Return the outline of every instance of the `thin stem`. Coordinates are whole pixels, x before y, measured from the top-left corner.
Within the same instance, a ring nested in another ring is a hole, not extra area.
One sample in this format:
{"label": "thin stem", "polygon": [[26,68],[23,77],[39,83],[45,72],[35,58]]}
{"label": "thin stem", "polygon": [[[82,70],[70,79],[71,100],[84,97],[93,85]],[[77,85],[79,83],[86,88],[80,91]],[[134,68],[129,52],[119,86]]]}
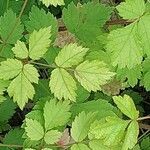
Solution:
{"label": "thin stem", "polygon": [[49,68],[56,68],[56,66],[52,64],[52,65],[40,63],[32,61],[29,61],[30,65],[31,64],[37,65]]}
{"label": "thin stem", "polygon": [[0,142],[0,147],[4,147],[15,148],[22,148],[24,146],[22,145],[13,145],[9,144],[11,145],[7,144],[1,144]]}
{"label": "thin stem", "polygon": [[138,118],[137,121],[146,120],[146,119],[150,119],[150,115],[147,116]]}
{"label": "thin stem", "polygon": [[148,130],[138,138],[138,142],[142,140],[144,136],[145,137],[150,131],[150,130]]}

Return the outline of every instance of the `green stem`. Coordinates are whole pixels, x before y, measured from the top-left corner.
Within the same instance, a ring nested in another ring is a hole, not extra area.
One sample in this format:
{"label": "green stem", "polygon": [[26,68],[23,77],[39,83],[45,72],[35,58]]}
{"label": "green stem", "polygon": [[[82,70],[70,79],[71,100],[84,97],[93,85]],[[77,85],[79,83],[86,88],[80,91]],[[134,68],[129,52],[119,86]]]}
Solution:
{"label": "green stem", "polygon": [[56,68],[56,66],[52,64],[52,65],[40,63],[32,61],[29,61],[30,65],[31,64],[37,65],[49,68]]}

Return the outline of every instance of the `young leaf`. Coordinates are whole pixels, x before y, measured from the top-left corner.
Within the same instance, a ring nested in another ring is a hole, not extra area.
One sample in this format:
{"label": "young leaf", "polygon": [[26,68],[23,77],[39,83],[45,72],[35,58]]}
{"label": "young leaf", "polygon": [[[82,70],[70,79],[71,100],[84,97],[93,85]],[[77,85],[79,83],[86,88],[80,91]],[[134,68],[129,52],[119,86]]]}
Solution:
{"label": "young leaf", "polygon": [[35,91],[34,88],[31,83],[38,83],[38,78],[39,76],[37,71],[32,65],[28,64],[26,64],[22,69],[19,75],[14,79],[13,80],[10,84],[7,90],[10,97],[13,97],[14,102],[18,102],[17,103],[22,110],[24,106],[28,101],[28,97],[30,99],[33,99],[34,93],[35,95]]}
{"label": "young leaf", "polygon": [[32,140],[38,141],[39,140],[43,138],[44,134],[44,130],[40,123],[38,121],[30,119],[27,118],[26,121],[26,125],[25,130],[27,134],[28,137]]}
{"label": "young leaf", "polygon": [[79,64],[79,63],[83,61],[83,58],[88,50],[88,48],[83,48],[80,46],[78,46],[75,42],[74,44],[70,44],[65,46],[64,47],[59,53],[55,60],[56,64],[60,67],[61,67],[65,68],[74,66]]}
{"label": "young leaf", "polygon": [[47,101],[44,107],[44,113],[45,125],[45,129],[48,130],[52,129],[53,128],[65,125],[68,121],[70,117],[70,115],[71,115],[69,111],[70,109],[69,103],[67,101],[61,102],[62,101],[57,102],[55,99],[51,99],[48,103]]}
{"label": "young leaf", "polygon": [[49,46],[50,46],[51,40],[50,41],[51,33],[51,27],[46,27],[48,28],[42,28],[38,31],[32,31],[34,32],[30,35],[29,40],[29,57],[34,60],[37,60],[41,58],[46,52],[47,51]]}
{"label": "young leaf", "polygon": [[78,144],[74,144],[71,148],[71,150],[90,150],[90,149],[87,145],[80,143]]}
{"label": "young leaf", "polygon": [[24,42],[22,42],[18,40],[16,44],[15,43],[15,47],[12,48],[13,53],[14,51],[15,56],[19,58],[24,59],[28,57],[28,50]]}
{"label": "young leaf", "polygon": [[44,4],[48,7],[51,5],[54,5],[56,7],[58,5],[64,5],[64,0],[41,0],[43,3]]}
{"label": "young leaf", "polygon": [[121,4],[117,6],[117,10],[119,11],[119,15],[123,17],[123,19],[127,19],[131,20],[139,18],[141,16],[142,16],[146,9],[146,6],[144,0],[133,0],[135,1],[131,0],[126,0],[126,1],[121,3]]}
{"label": "young leaf", "polygon": [[68,99],[72,101],[75,101],[76,99],[76,94],[75,92],[77,88],[75,80],[73,78],[65,69],[61,68],[56,68],[58,69],[54,69],[52,72],[49,85],[52,93],[54,93],[54,96],[61,100],[63,97],[65,100],[69,100]]}
{"label": "young leaf", "polygon": [[16,59],[7,59],[6,61],[2,61],[1,63],[0,70],[0,78],[6,80],[12,79],[13,78],[17,76],[21,71],[23,67],[23,66],[22,62]]}
{"label": "young leaf", "polygon": [[111,31],[108,37],[108,42],[106,46],[108,51],[110,55],[112,60],[112,64],[113,66],[117,66],[117,64],[119,68],[125,68],[127,65],[127,68],[131,69],[137,65],[141,64],[143,53],[141,46],[138,41],[136,33],[137,33],[137,26],[136,22],[129,25],[124,28],[119,29]]}
{"label": "young leaf", "polygon": [[126,150],[131,149],[136,145],[139,132],[139,126],[137,121],[132,121],[128,127],[127,129],[127,133],[126,133],[124,142],[122,148],[122,150]]}
{"label": "young leaf", "polygon": [[75,72],[75,76],[79,82],[80,82],[83,87],[89,91],[94,91],[101,90],[101,85],[102,85],[106,84],[108,80],[109,80],[115,75],[114,73],[109,71],[109,70],[106,66],[106,64],[102,62],[97,60],[92,60],[94,61],[89,62],[91,61],[85,61],[78,66],[76,67]]}
{"label": "young leaf", "polygon": [[[23,30],[23,26],[21,24],[20,19],[17,18],[15,13],[11,10],[9,10],[3,15],[5,16],[0,17],[0,34],[3,41],[6,41],[6,43],[15,44],[17,40],[21,38],[22,36]],[[16,24],[17,21],[17,26]],[[13,35],[12,33],[13,30]]]}
{"label": "young leaf", "polygon": [[114,101],[117,106],[121,111],[123,113],[130,118],[134,120],[136,120],[138,118],[139,114],[139,112],[137,111],[133,101],[132,98],[131,98],[127,95],[122,96],[124,97],[119,96],[115,96],[113,97]]}
{"label": "young leaf", "polygon": [[62,133],[57,130],[51,130],[49,131],[45,134],[44,139],[47,144],[54,144],[59,141],[59,140],[61,137]]}
{"label": "young leaf", "polygon": [[80,142],[85,139],[88,134],[90,127],[91,124],[95,118],[96,114],[97,113],[91,113],[91,112],[87,114],[84,112],[82,112],[77,116],[76,117],[73,123],[72,122],[71,134],[72,138],[77,142]]}
{"label": "young leaf", "polygon": [[104,141],[104,145],[109,146],[113,146],[117,145],[121,142],[124,137],[124,134],[125,130],[129,123],[129,121],[125,121],[120,119],[121,118],[115,117],[106,117],[106,122],[99,120],[101,121],[96,121],[92,124],[90,129],[90,133],[93,134],[96,139],[103,139]]}
{"label": "young leaf", "polygon": [[25,23],[27,30],[28,31],[31,33],[35,30],[37,31],[41,29],[42,28],[48,27],[51,26],[51,39],[54,41],[56,37],[58,30],[57,23],[58,25],[56,18],[50,13],[49,13],[45,14],[47,13],[43,10],[45,9],[39,9],[38,7],[34,6],[33,6],[30,13],[29,14],[29,18],[30,20],[26,22]]}

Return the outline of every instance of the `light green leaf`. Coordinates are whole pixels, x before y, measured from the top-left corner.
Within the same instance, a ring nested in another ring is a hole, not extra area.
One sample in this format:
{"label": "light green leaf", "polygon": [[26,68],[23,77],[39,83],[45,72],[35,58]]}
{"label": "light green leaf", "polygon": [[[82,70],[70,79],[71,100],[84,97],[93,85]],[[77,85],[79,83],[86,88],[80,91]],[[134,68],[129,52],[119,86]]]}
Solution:
{"label": "light green leaf", "polygon": [[106,121],[105,122],[101,120],[100,121],[96,121],[91,125],[90,132],[96,139],[103,139],[103,144],[107,146],[113,146],[117,145],[121,142],[124,137],[124,133],[126,129],[126,128],[128,125],[129,121],[125,121],[120,119],[121,118],[115,117],[106,117]]}
{"label": "light green leaf", "polygon": [[127,95],[122,96],[124,97],[120,96],[115,96],[113,97],[114,101],[117,106],[121,111],[123,113],[130,118],[134,120],[136,120],[138,118],[139,114],[139,113],[136,109],[135,105],[131,97]]}
{"label": "light green leaf", "polygon": [[56,64],[60,67],[67,68],[67,67],[71,67],[77,65],[84,60],[83,59],[83,58],[88,50],[88,48],[84,48],[80,46],[78,46],[75,42],[74,44],[70,44],[65,46],[64,47],[59,53],[55,60]]}
{"label": "light green leaf", "polygon": [[69,111],[70,109],[70,107],[68,101],[61,102],[60,100],[58,103],[55,99],[51,99],[48,103],[47,101],[44,107],[44,113],[45,125],[45,129],[48,130],[52,129],[52,128],[61,126],[65,125],[68,121],[71,115]]}
{"label": "light green leaf", "polygon": [[56,68],[58,69],[54,69],[52,72],[49,85],[52,93],[54,93],[54,96],[61,100],[63,97],[65,100],[69,100],[68,99],[72,101],[75,101],[76,99],[76,94],[75,92],[77,89],[76,83],[72,76],[64,69],[62,68]]}
{"label": "light green leaf", "polygon": [[51,39],[50,41],[51,33],[51,27],[46,27],[48,28],[43,28],[38,31],[35,31],[35,29],[31,35],[30,33],[29,42],[29,57],[34,60],[38,60],[39,59],[45,54],[48,49],[49,45],[50,47]]}
{"label": "light green leaf", "polygon": [[45,134],[45,135],[44,139],[47,144],[54,144],[59,141],[59,140],[61,137],[62,133],[57,130],[51,130],[49,131]]}
{"label": "light green leaf", "polygon": [[139,126],[137,121],[132,121],[128,127],[127,132],[125,136],[125,138],[122,148],[122,150],[126,150],[131,149],[136,145],[138,137],[139,131]]}
{"label": "light green leaf", "polygon": [[42,28],[48,27],[51,26],[51,39],[54,41],[56,38],[58,30],[58,26],[57,19],[50,13],[48,12],[47,14],[46,11],[43,9],[39,9],[37,6],[33,6],[30,13],[29,14],[29,18],[30,20],[26,22],[25,23],[27,30],[28,31],[31,33],[35,30],[37,31],[41,29]]}
{"label": "light green leaf", "polygon": [[72,122],[71,134],[72,138],[77,142],[80,142],[85,139],[88,134],[90,127],[91,124],[95,118],[96,114],[97,113],[91,113],[91,112],[87,114],[84,112],[82,112],[77,116],[76,117],[73,123]]}
{"label": "light green leaf", "polygon": [[14,51],[15,56],[19,58],[24,59],[28,57],[28,50],[24,42],[22,42],[18,40],[16,44],[15,43],[15,47],[12,48],[13,53]]}
{"label": "light green leaf", "polygon": [[90,149],[87,145],[80,143],[78,144],[74,144],[71,148],[71,150],[90,150]]}
{"label": "light green leaf", "polygon": [[33,87],[31,83],[38,83],[38,78],[39,76],[37,71],[32,65],[28,64],[26,64],[22,69],[19,75],[14,79],[12,81],[9,86],[7,90],[10,97],[13,97],[13,101],[16,102],[17,102],[18,105],[22,110],[24,106],[28,101],[28,99],[33,99],[33,97],[35,93],[34,87]]}
{"label": "light green leaf", "polygon": [[131,19],[129,20],[140,18],[138,17],[142,16],[146,9],[146,6],[144,0],[133,0],[135,1],[131,0],[126,0],[126,1],[121,3],[121,4],[117,6],[117,10],[119,11],[119,15],[122,17],[124,18],[122,19]]}
{"label": "light green leaf", "polygon": [[150,46],[150,42],[149,44],[150,38],[150,28],[149,24],[150,20],[150,14],[145,14],[145,15],[141,17],[138,23],[137,30],[137,32],[140,38],[140,41],[142,44],[144,52],[149,56],[150,56],[150,50],[149,52]]}
{"label": "light green leaf", "polygon": [[38,121],[26,118],[26,125],[25,130],[27,134],[28,137],[32,140],[38,141],[39,140],[43,138],[44,134],[44,130],[40,123]]}
{"label": "light green leaf", "polygon": [[[9,10],[3,15],[5,16],[0,17],[0,35],[3,41],[6,41],[6,43],[15,44],[17,40],[21,38],[22,36],[23,30],[23,26],[21,24],[20,19],[17,18],[15,13],[11,10]],[[13,34],[11,33],[13,30]],[[17,21],[17,26],[16,24]]]}
{"label": "light green leaf", "polygon": [[97,60],[92,60],[94,61],[85,61],[78,66],[76,67],[75,72],[75,76],[79,82],[80,82],[83,87],[89,91],[94,91],[101,90],[101,85],[103,85],[107,83],[107,81],[111,80],[111,78],[116,74],[112,72],[110,72],[105,63],[102,62]]}
{"label": "light green leaf", "polygon": [[125,68],[126,66],[130,69],[131,69],[137,65],[141,64],[142,60],[143,52],[140,44],[139,43],[137,36],[137,24],[136,22],[129,25],[124,28],[119,29],[111,31],[108,37],[108,42],[106,46],[108,51],[110,55],[112,60],[112,64],[113,66],[117,66],[117,64],[119,68]]}
{"label": "light green leaf", "polygon": [[5,80],[1,80],[0,78],[0,95],[4,94],[3,93],[9,85],[10,83],[10,81]]}
{"label": "light green leaf", "polygon": [[56,7],[58,5],[64,5],[64,0],[41,0],[43,3],[44,4],[48,7],[51,5],[54,5]]}
{"label": "light green leaf", "polygon": [[12,79],[13,78],[17,76],[22,70],[23,66],[22,62],[16,59],[7,59],[6,61],[2,61],[1,63],[0,70],[0,78],[6,80]]}

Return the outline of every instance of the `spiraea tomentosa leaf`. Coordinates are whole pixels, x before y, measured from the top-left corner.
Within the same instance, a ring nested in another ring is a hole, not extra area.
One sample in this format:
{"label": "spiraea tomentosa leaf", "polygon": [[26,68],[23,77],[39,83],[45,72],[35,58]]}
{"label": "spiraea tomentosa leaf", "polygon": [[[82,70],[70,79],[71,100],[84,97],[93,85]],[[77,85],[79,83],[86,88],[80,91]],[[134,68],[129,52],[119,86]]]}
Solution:
{"label": "spiraea tomentosa leaf", "polygon": [[29,39],[29,48],[28,50],[24,42],[18,41],[17,42],[13,48],[12,49],[12,50],[14,53],[16,57],[23,59],[30,57],[31,59],[36,60],[40,59],[46,52],[47,51],[49,46],[50,46],[51,40],[50,41],[51,33],[51,27],[46,27],[48,28],[41,28],[41,29],[37,31],[35,30],[30,34]]}
{"label": "spiraea tomentosa leaf", "polygon": [[43,2],[43,5],[44,3],[47,7],[51,5],[57,6],[58,5],[64,5],[64,0],[39,0]]}
{"label": "spiraea tomentosa leaf", "polygon": [[75,76],[79,82],[83,87],[89,91],[94,91],[101,90],[101,86],[107,83],[107,81],[111,80],[112,78],[112,77],[116,74],[110,71],[109,70],[106,65],[106,64],[101,61],[95,60],[91,61],[85,61],[76,67],[75,72]]}
{"label": "spiraea tomentosa leaf", "polygon": [[17,103],[22,110],[24,106],[28,101],[28,99],[32,99],[35,93],[35,91],[33,85],[30,83],[38,83],[38,79],[39,75],[37,70],[36,69],[33,65],[27,64],[23,65],[21,61],[14,59],[8,59],[5,61],[1,62],[0,71],[0,79],[8,80],[9,79],[13,79],[10,83],[7,90],[10,97],[13,97],[14,102],[18,102]]}

